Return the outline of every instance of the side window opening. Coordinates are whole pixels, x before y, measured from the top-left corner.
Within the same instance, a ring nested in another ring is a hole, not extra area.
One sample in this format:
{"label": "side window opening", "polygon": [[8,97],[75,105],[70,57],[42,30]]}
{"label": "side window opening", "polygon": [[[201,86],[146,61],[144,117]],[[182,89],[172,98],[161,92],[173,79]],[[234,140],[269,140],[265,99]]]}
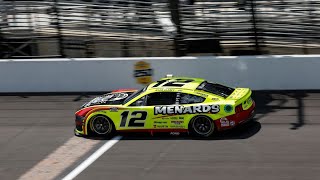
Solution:
{"label": "side window opening", "polygon": [[176,94],[178,93],[172,92],[157,92],[155,93],[149,94],[147,98],[147,106],[162,105],[171,105],[176,103]]}
{"label": "side window opening", "polygon": [[157,93],[152,93],[142,97],[137,100],[128,106],[147,106],[164,105],[169,105],[176,104],[176,94],[178,93],[172,92],[155,92]]}
{"label": "side window opening", "polygon": [[148,86],[144,87],[143,89],[139,89],[141,90],[135,92],[128,97],[123,101],[123,104],[125,104],[132,100],[133,99],[138,96],[145,91],[146,91],[146,90]]}
{"label": "side window opening", "polygon": [[129,105],[130,106],[145,106],[146,104],[147,95],[145,96],[144,96],[140,98],[134,102]]}
{"label": "side window opening", "polygon": [[191,104],[200,103],[204,102],[205,98],[200,96],[184,93],[178,93],[177,96],[179,103],[180,104]]}

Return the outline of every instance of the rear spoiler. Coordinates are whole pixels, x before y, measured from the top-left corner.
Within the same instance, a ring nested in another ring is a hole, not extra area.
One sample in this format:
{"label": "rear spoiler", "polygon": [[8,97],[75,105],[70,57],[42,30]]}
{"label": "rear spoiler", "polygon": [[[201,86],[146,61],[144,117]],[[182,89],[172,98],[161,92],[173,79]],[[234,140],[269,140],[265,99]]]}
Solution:
{"label": "rear spoiler", "polygon": [[235,100],[237,102],[248,99],[251,96],[252,92],[249,88],[237,88],[225,99],[228,100]]}

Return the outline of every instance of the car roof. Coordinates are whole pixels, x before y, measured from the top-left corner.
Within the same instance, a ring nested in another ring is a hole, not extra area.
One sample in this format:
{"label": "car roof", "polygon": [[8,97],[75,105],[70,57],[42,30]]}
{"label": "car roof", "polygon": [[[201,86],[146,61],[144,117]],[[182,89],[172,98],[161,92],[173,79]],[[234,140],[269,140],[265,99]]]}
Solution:
{"label": "car roof", "polygon": [[[157,90],[174,89],[193,90],[197,90],[196,89],[199,85],[205,81],[205,79],[199,78],[181,77],[172,77],[168,78],[163,78],[157,81],[152,83],[149,85],[147,90]],[[168,83],[171,82],[175,82],[177,83],[185,81],[185,80],[189,80],[182,86],[178,86],[172,85],[168,86]]]}

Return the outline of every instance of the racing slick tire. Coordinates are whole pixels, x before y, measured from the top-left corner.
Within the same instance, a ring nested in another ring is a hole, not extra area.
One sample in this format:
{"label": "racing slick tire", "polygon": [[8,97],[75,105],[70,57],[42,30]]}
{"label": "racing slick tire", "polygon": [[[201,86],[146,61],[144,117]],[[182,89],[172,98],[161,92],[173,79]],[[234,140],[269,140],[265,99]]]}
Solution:
{"label": "racing slick tire", "polygon": [[115,127],[112,120],[109,117],[101,115],[97,115],[97,116],[92,117],[89,122],[89,126],[90,134],[97,136],[108,136],[113,135],[115,131]]}
{"label": "racing slick tire", "polygon": [[213,121],[210,117],[201,115],[200,116],[196,116],[190,121],[189,126],[189,131],[191,134],[192,135],[198,137],[210,137],[215,131],[215,125]]}

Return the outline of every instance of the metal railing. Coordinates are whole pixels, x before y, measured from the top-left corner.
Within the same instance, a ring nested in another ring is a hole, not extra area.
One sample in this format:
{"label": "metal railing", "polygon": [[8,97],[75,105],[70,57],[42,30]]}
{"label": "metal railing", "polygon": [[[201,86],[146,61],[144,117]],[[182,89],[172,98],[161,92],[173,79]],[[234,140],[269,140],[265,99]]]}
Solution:
{"label": "metal railing", "polygon": [[314,0],[213,0],[134,0],[103,0],[69,1],[65,0],[33,1],[10,1],[0,0],[0,58],[72,57],[125,57],[158,56],[211,55],[240,55],[263,54],[310,54],[317,53],[320,49],[320,0]]}

